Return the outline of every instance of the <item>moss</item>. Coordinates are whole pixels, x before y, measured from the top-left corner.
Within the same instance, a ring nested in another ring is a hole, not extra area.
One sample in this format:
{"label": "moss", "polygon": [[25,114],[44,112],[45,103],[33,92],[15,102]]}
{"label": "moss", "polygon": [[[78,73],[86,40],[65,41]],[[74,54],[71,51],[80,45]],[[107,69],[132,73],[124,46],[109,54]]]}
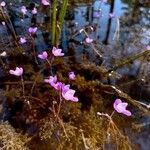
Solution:
{"label": "moss", "polygon": [[28,148],[26,146],[27,141],[29,140],[26,135],[22,135],[22,134],[16,132],[14,128],[7,122],[1,122],[0,125],[0,149],[3,150],[20,150],[20,149],[24,150],[28,150]]}

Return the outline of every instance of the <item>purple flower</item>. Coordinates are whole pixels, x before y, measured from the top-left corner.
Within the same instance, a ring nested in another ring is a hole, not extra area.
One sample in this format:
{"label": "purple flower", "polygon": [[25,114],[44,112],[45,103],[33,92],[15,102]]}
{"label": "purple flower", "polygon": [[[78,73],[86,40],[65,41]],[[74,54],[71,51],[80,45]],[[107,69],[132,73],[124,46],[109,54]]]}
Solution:
{"label": "purple flower", "polygon": [[44,82],[49,83],[56,83],[57,81],[57,76],[56,75],[54,76],[50,76],[49,79],[45,79]]}
{"label": "purple flower", "polygon": [[128,103],[123,102],[119,99],[116,99],[113,105],[114,109],[119,113],[121,113],[127,116],[131,116],[131,112],[128,110],[126,110],[126,106],[127,108]]}
{"label": "purple flower", "polygon": [[57,57],[58,56],[64,56],[64,53],[60,52],[63,50],[61,49],[59,49],[55,47],[53,47],[52,51],[53,55]]}
{"label": "purple flower", "polygon": [[50,5],[49,1],[47,0],[41,0],[41,3],[46,6]]}
{"label": "purple flower", "polygon": [[61,82],[57,82],[57,76],[50,76],[49,79],[45,79],[44,82],[48,83],[56,90],[61,91],[61,94],[64,99],[69,101],[69,100],[74,102],[78,102],[78,98],[74,96],[75,92],[75,90],[70,89],[70,85],[66,85]]}
{"label": "purple flower", "polygon": [[70,81],[71,80],[75,80],[76,77],[74,72],[69,72],[68,74],[69,76]]}
{"label": "purple flower", "polygon": [[48,83],[56,90],[61,90],[61,89],[63,85],[63,83],[61,82],[57,82],[57,76],[56,75],[54,76],[50,76],[49,79],[45,79],[44,82]]}
{"label": "purple flower", "polygon": [[44,53],[38,55],[38,58],[45,60],[47,59],[48,55],[46,51],[42,52]]}
{"label": "purple flower", "polygon": [[25,6],[22,6],[21,8],[21,12],[23,13],[24,16],[27,12],[27,10]]}
{"label": "purple flower", "polygon": [[63,83],[61,82],[57,82],[53,84],[53,86],[55,89],[60,91],[62,89]]}
{"label": "purple flower", "polygon": [[28,30],[30,34],[35,34],[36,30],[37,32],[37,27],[29,27],[29,29]]}
{"label": "purple flower", "polygon": [[6,4],[3,0],[0,5],[1,5],[3,8]]}
{"label": "purple flower", "polygon": [[110,13],[109,12],[109,17],[112,18],[116,17],[115,16],[114,12]]}
{"label": "purple flower", "polygon": [[37,14],[37,9],[34,7],[32,11],[32,14]]}
{"label": "purple flower", "polygon": [[55,88],[57,86],[55,85],[57,81],[57,76],[56,75],[54,76],[50,76],[49,79],[45,79],[44,82],[48,83],[53,87]]}
{"label": "purple flower", "polygon": [[146,49],[149,50],[150,50],[150,45],[146,46]]}
{"label": "purple flower", "polygon": [[1,22],[4,27],[5,25],[7,24],[3,21]]}
{"label": "purple flower", "polygon": [[9,73],[16,76],[21,76],[23,73],[23,68],[19,67],[21,68],[17,67],[16,68],[15,70],[10,70]]}
{"label": "purple flower", "polygon": [[93,39],[92,39],[88,37],[85,39],[86,44],[87,42],[88,44],[93,42]]}
{"label": "purple flower", "polygon": [[62,88],[62,95],[64,99],[69,101],[69,100],[74,102],[78,102],[79,101],[77,97],[74,96],[75,92],[75,90],[70,89],[70,85],[63,85]]}
{"label": "purple flower", "polygon": [[21,37],[19,41],[20,44],[22,44],[26,43],[26,38],[25,37]]}
{"label": "purple flower", "polygon": [[70,85],[68,83],[67,85],[63,84],[62,86],[62,90],[64,93],[68,91],[70,89]]}
{"label": "purple flower", "polygon": [[7,55],[6,51],[2,51],[4,52],[0,53],[1,58],[2,57],[6,57]]}

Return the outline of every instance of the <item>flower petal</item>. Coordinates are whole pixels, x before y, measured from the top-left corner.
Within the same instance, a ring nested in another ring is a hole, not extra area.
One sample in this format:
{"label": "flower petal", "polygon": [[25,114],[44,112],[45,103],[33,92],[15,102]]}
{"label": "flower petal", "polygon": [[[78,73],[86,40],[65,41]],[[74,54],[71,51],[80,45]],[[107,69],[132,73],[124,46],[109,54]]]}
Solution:
{"label": "flower petal", "polygon": [[127,116],[131,116],[133,114],[128,110],[126,110],[122,112],[123,114]]}

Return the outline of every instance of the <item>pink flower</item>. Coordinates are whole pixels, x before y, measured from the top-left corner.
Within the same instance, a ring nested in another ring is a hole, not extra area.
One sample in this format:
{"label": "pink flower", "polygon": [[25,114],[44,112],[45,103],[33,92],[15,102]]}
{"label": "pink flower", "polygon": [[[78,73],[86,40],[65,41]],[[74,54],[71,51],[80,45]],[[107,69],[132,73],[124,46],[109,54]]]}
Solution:
{"label": "pink flower", "polygon": [[2,57],[6,57],[7,55],[6,51],[2,51],[4,52],[0,53],[1,58]]}
{"label": "pink flower", "polygon": [[32,14],[37,14],[37,10],[38,9],[34,8],[33,7]]}
{"label": "pink flower", "polygon": [[57,76],[56,75],[54,76],[50,76],[49,79],[45,79],[44,82],[48,83],[53,87],[54,87],[57,81]]}
{"label": "pink flower", "polygon": [[150,45],[146,46],[146,49],[149,50],[150,50]]}
{"label": "pink flower", "polygon": [[24,16],[27,12],[27,10],[25,6],[22,6],[21,8],[21,12],[23,13]]}
{"label": "pink flower", "polygon": [[47,59],[48,55],[46,51],[42,52],[44,53],[38,55],[38,58],[45,60]]}
{"label": "pink flower", "polygon": [[28,30],[30,34],[35,34],[36,30],[37,32],[37,27],[29,27],[29,29]]}
{"label": "pink flower", "polygon": [[62,89],[63,93],[67,92],[70,88],[70,87],[69,83],[68,85],[63,84],[62,87]]}
{"label": "pink flower", "polygon": [[21,68],[17,67],[16,68],[15,70],[10,70],[9,73],[16,76],[21,76],[23,73],[23,68],[19,67]]}
{"label": "pink flower", "polygon": [[61,91],[61,94],[64,99],[69,101],[69,100],[74,102],[78,102],[78,98],[74,96],[75,92],[75,90],[70,89],[70,85],[66,85],[61,82],[57,82],[57,76],[50,76],[49,79],[45,79],[44,82],[48,83],[56,90]]}
{"label": "pink flower", "polygon": [[1,22],[4,27],[5,25],[7,24],[3,21]]}
{"label": "pink flower", "polygon": [[19,41],[20,44],[22,44],[26,43],[26,38],[25,37],[21,37]]}
{"label": "pink flower", "polygon": [[113,13],[109,13],[109,17],[112,18],[116,17],[114,16],[116,15],[112,12]]}
{"label": "pink flower", "polygon": [[60,91],[62,89],[63,83],[61,82],[55,82],[57,83],[53,84],[53,86],[55,89]]}
{"label": "pink flower", "polygon": [[75,92],[75,90],[70,89],[70,85],[66,85],[62,86],[62,95],[65,100],[69,100],[74,102],[78,102],[79,101],[77,97],[74,96]]}
{"label": "pink flower", "polygon": [[85,39],[86,44],[87,42],[88,44],[93,42],[93,39],[92,39],[88,37]]}
{"label": "pink flower", "polygon": [[64,56],[64,53],[60,52],[63,50],[61,49],[59,49],[55,47],[53,47],[52,51],[53,55],[57,57],[58,56]]}
{"label": "pink flower", "polygon": [[3,0],[0,5],[1,5],[3,8],[6,4]]}
{"label": "pink flower", "polygon": [[69,76],[70,81],[71,80],[75,80],[76,77],[74,72],[69,72],[68,74]]}
{"label": "pink flower", "polygon": [[113,105],[114,109],[119,113],[121,113],[127,116],[131,116],[131,112],[128,110],[126,110],[126,106],[127,108],[128,103],[123,102],[119,99],[116,99]]}
{"label": "pink flower", "polygon": [[43,80],[47,83],[53,83],[51,82],[56,83],[57,81],[57,76],[56,75],[54,76],[50,76],[49,79],[47,79]]}
{"label": "pink flower", "polygon": [[41,3],[46,6],[50,5],[50,2],[47,0],[41,0]]}
{"label": "pink flower", "polygon": [[45,79],[44,82],[48,83],[56,90],[61,90],[61,89],[63,85],[63,83],[61,82],[57,82],[57,76],[56,75],[54,76],[50,76],[49,79]]}

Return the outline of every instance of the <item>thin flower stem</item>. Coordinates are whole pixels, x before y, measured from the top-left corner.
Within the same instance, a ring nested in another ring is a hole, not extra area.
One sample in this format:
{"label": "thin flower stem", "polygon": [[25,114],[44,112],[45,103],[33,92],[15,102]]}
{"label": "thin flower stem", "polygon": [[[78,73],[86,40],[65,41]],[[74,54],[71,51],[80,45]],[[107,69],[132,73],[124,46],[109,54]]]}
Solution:
{"label": "thin flower stem", "polygon": [[61,92],[60,90],[59,97],[59,103],[58,108],[57,115],[58,117],[60,112],[62,101]]}
{"label": "thin flower stem", "polygon": [[30,36],[32,40],[33,48],[34,58],[37,65],[38,63],[36,55],[35,45],[35,41],[33,37],[31,36]]}
{"label": "thin flower stem", "polygon": [[85,137],[83,132],[84,131],[80,129],[81,134],[83,142],[85,149],[86,150],[88,150],[91,149],[87,146]]}
{"label": "thin flower stem", "polygon": [[56,113],[55,107],[54,104],[56,103],[53,103],[52,108],[49,108],[54,115],[55,118],[56,116],[56,119],[60,124],[61,125],[67,139],[69,140],[69,137],[68,136],[65,128],[63,122],[60,118]]}
{"label": "thin flower stem", "polygon": [[52,66],[50,61],[47,59],[46,60],[50,67]]}
{"label": "thin flower stem", "polygon": [[24,81],[23,76],[21,74],[21,80],[23,93],[23,98],[25,95]]}
{"label": "thin flower stem", "polygon": [[113,111],[110,116],[112,119],[113,114],[114,116],[115,111]]}
{"label": "thin flower stem", "polygon": [[43,70],[43,69],[39,71],[34,81],[32,86],[31,90],[30,94],[31,92],[31,96],[32,96],[33,90],[36,84],[37,80],[39,76]]}
{"label": "thin flower stem", "polygon": [[110,114],[112,115],[110,115],[103,113],[98,113],[98,115],[107,117],[109,121],[108,128],[107,129],[107,133],[109,133],[110,128],[112,125],[112,128],[115,132],[115,130],[120,134],[118,135],[123,136],[118,128],[114,122],[113,123],[112,116],[114,115],[115,111],[114,111]]}
{"label": "thin flower stem", "polygon": [[90,26],[83,28],[76,32],[71,36],[71,39],[75,38],[77,35],[82,33],[83,32],[85,31],[83,30],[90,28],[91,30],[91,26]]}
{"label": "thin flower stem", "polygon": [[[93,43],[90,43],[92,48],[101,59],[102,57],[102,56],[95,47]],[[89,37],[88,33],[84,30],[86,29],[83,29],[83,31],[87,37]]]}
{"label": "thin flower stem", "polygon": [[65,128],[62,120],[58,117],[58,120],[63,129],[64,132],[67,139],[69,139],[69,137],[68,136]]}
{"label": "thin flower stem", "polygon": [[50,62],[47,58],[46,60],[50,67],[51,75],[53,75],[52,68],[53,58],[54,57],[52,57]]}
{"label": "thin flower stem", "polygon": [[83,29],[83,31],[87,37],[89,37],[88,33],[84,30],[86,29]]}

